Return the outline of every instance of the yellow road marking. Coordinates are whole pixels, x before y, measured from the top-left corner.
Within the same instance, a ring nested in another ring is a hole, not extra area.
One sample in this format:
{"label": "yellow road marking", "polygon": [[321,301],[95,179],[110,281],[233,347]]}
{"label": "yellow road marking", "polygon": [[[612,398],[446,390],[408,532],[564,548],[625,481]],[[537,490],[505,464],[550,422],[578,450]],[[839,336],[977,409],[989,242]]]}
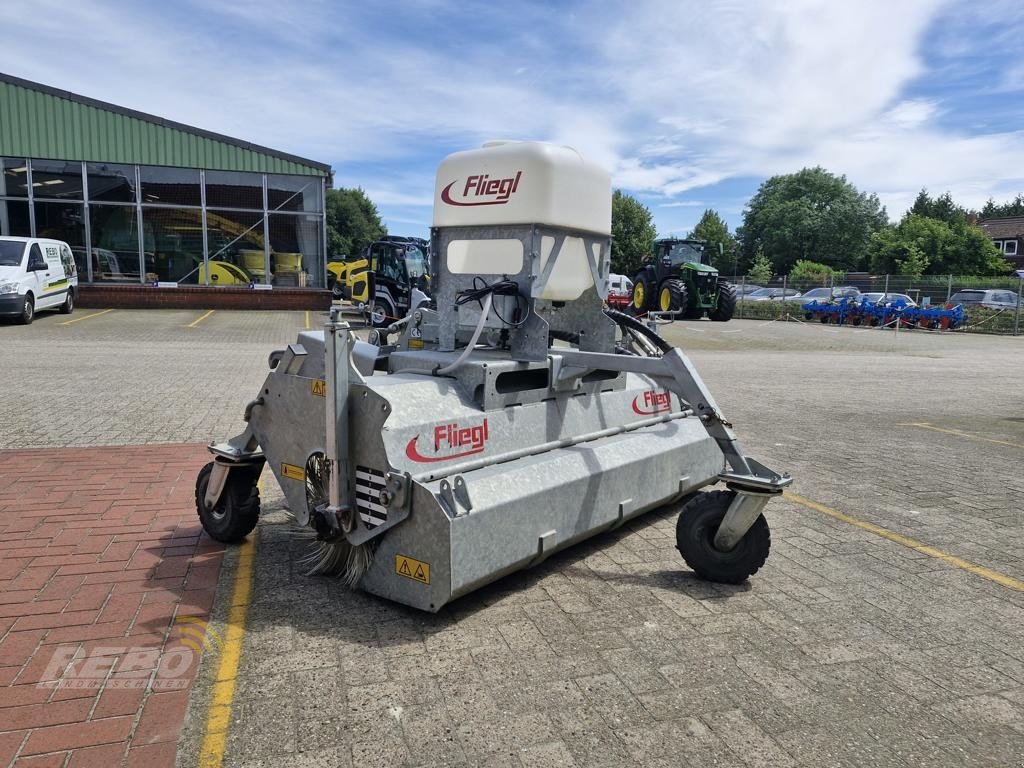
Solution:
{"label": "yellow road marking", "polygon": [[75,323],[95,317],[109,313],[114,311],[114,309],[108,309],[97,312],[70,320],[59,323],[59,325],[67,325]]}
{"label": "yellow road marking", "polygon": [[836,510],[785,490],[784,498],[840,521],[857,527],[926,555],[940,560],[968,572],[1015,591],[1024,592],[1024,582],[989,568],[975,564],[913,539],[894,532],[882,527],[845,514]]}
{"label": "yellow road marking", "polygon": [[213,314],[216,310],[211,309],[195,320],[186,327],[192,328],[197,326]]}
{"label": "yellow road marking", "polygon": [[311,322],[310,311],[306,310],[305,313],[305,329],[310,331],[311,327]]}
{"label": "yellow road marking", "polygon": [[252,590],[257,531],[253,532],[241,545],[237,563],[234,583],[222,650],[207,715],[205,731],[199,757],[199,767],[204,768],[220,768],[223,761],[237,676],[242,650],[246,619]]}
{"label": "yellow road marking", "polygon": [[[199,755],[199,768],[220,768],[224,755],[238,668],[240,661],[248,606],[251,597],[258,527],[240,546],[226,630],[223,639],[220,659],[209,706],[204,736]],[[257,480],[257,488],[262,496],[264,488],[263,475]]]}
{"label": "yellow road marking", "polygon": [[1019,448],[1024,448],[1024,444],[1014,442],[982,437],[958,430],[936,427],[926,422],[906,422],[904,423],[897,423],[897,426],[912,427],[923,429],[956,436],[972,440]]}

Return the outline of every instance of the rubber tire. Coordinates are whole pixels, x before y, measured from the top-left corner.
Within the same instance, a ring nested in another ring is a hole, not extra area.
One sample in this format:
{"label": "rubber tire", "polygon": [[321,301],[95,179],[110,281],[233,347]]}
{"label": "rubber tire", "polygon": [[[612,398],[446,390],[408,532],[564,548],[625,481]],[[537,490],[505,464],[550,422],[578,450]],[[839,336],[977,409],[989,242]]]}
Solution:
{"label": "rubber tire", "polygon": [[205,506],[205,494],[214,464],[210,461],[199,472],[196,483],[196,508],[203,528],[211,538],[223,543],[236,543],[244,539],[255,527],[258,521],[260,509],[260,497],[256,479],[249,473],[238,472],[235,476],[229,475],[220,499],[215,509],[223,514],[218,519]]}
{"label": "rubber tire", "polygon": [[[375,297],[372,304],[371,315],[371,322],[374,328],[385,328],[391,325],[396,319],[395,315],[396,310],[389,300],[383,297]],[[381,312],[385,316],[383,322],[379,323],[372,319],[372,313]]]}
{"label": "rubber tire", "polygon": [[[636,280],[634,286],[634,291],[630,306],[638,314],[644,313],[653,309],[657,291],[652,288],[651,282],[647,274],[641,274]],[[635,302],[636,290],[636,286],[642,286],[644,302],[642,306],[637,306]]]}
{"label": "rubber tire", "polygon": [[340,300],[344,299],[344,292],[342,287],[340,283],[336,281],[332,287],[332,300]]}
{"label": "rubber tire", "polygon": [[732,491],[700,492],[682,508],[676,525],[677,547],[688,566],[701,578],[718,583],[739,584],[754,574],[765,564],[770,550],[770,533],[768,525],[763,515],[759,516],[752,527],[734,549],[724,553],[713,546],[714,537],[734,495]]}
{"label": "rubber tire", "polygon": [[[688,307],[688,293],[686,285],[682,280],[675,278],[669,278],[662,282],[658,290],[658,302],[657,307],[658,311],[665,311],[678,315],[686,311]],[[668,309],[662,309],[661,304],[661,295],[666,289],[669,294],[669,305]]]}
{"label": "rubber tire", "polygon": [[718,298],[715,309],[709,311],[708,316],[712,321],[721,322],[726,322],[732,319],[735,312],[737,301],[735,286],[720,278],[717,283]]}
{"label": "rubber tire", "polygon": [[59,311],[62,314],[71,314],[74,309],[74,297],[72,292],[70,289],[66,296],[65,302],[60,306]]}
{"label": "rubber tire", "polygon": [[28,325],[32,323],[35,317],[34,304],[34,300],[30,293],[26,297],[22,312],[19,316],[19,322],[24,325]]}

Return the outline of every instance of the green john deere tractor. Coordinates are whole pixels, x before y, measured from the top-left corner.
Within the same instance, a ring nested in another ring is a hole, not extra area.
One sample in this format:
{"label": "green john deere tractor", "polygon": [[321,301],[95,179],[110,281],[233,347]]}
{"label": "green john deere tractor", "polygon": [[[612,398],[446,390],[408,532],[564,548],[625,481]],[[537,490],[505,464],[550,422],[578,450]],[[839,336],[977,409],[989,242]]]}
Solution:
{"label": "green john deere tractor", "polygon": [[727,321],[732,318],[736,304],[736,295],[734,286],[718,275],[718,270],[711,266],[705,241],[665,238],[654,241],[652,251],[634,280],[632,308],[637,314],[651,311],[670,312],[688,319],[699,319],[706,313],[712,321]]}

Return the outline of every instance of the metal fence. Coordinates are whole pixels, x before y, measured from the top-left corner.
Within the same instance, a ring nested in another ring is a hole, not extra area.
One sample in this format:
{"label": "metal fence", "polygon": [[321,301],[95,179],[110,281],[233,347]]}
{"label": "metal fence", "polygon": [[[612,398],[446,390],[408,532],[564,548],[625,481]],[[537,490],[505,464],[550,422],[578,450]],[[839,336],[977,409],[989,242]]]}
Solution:
{"label": "metal fence", "polygon": [[[813,298],[824,301],[834,292],[830,289],[855,288],[862,293],[903,294],[921,306],[941,306],[958,303],[955,299],[959,291],[976,290],[992,291],[984,296],[989,308],[975,304],[964,304],[969,319],[962,329],[969,332],[1017,335],[1021,333],[1024,310],[1024,278],[929,275],[917,278],[900,275],[870,275],[863,272],[830,277],[827,281],[791,281],[784,276],[767,281],[756,281],[749,277],[739,276],[734,278],[738,296],[736,317],[751,319],[774,319],[788,315],[796,319],[803,317],[802,305]],[[775,295],[768,298],[756,288],[770,288]],[[811,298],[803,299],[808,292],[813,292]]]}

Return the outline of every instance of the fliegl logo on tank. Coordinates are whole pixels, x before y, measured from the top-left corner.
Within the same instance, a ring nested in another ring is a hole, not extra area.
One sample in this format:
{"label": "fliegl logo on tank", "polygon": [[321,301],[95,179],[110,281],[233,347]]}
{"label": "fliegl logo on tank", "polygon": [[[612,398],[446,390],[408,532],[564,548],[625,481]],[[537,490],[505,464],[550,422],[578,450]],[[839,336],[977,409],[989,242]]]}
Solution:
{"label": "fliegl logo on tank", "polygon": [[455,206],[477,206],[506,204],[517,191],[523,172],[519,170],[513,177],[493,179],[486,174],[470,175],[464,182],[457,180],[450,183],[441,191],[441,198],[444,203]]}
{"label": "fliegl logo on tank", "polygon": [[634,412],[640,415],[652,415],[669,411],[671,407],[670,393],[656,390],[647,390],[642,393],[637,395],[632,402],[632,408]]}
{"label": "fliegl logo on tank", "polygon": [[433,431],[432,452],[427,448],[427,456],[422,452],[418,442],[420,434],[411,439],[406,447],[406,455],[410,460],[418,462],[440,462],[472,455],[484,451],[489,436],[488,421],[485,417],[482,424],[468,427],[453,423],[436,426]]}

